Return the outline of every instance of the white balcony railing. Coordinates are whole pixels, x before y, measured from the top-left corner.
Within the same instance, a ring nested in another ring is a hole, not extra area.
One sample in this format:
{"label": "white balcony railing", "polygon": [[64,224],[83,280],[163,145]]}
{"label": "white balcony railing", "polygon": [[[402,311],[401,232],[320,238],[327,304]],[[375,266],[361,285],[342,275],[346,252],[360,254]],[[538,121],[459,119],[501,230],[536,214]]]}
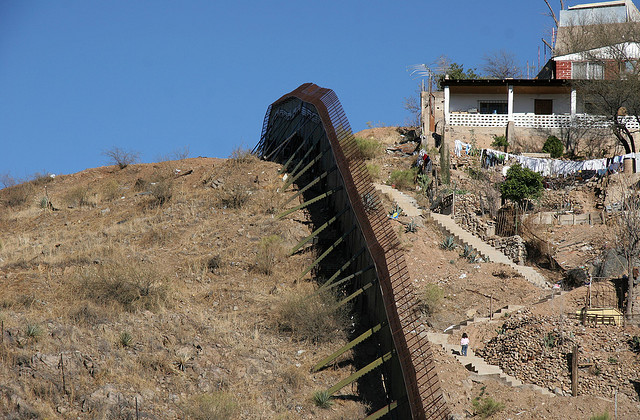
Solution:
{"label": "white balcony railing", "polygon": [[[562,114],[542,115],[538,115],[527,113],[516,113],[512,115],[516,127],[539,128],[565,128],[573,126],[605,128],[610,124],[603,116],[597,116],[585,114],[577,114],[574,119],[569,115]],[[486,127],[506,127],[508,123],[508,114],[483,114],[449,113],[449,124],[453,126]],[[640,127],[635,117],[631,116],[618,117],[630,130],[636,130]]]}

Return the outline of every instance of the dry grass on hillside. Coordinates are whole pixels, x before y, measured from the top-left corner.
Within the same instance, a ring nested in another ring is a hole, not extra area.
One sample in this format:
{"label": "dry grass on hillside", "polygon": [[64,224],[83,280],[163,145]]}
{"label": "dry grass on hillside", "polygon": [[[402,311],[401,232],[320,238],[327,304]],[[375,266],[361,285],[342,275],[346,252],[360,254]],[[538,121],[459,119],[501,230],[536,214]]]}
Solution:
{"label": "dry grass on hillside", "polygon": [[[315,286],[309,282],[293,283],[304,266],[312,261],[312,252],[286,256],[286,251],[310,232],[304,212],[297,212],[282,221],[273,218],[287,193],[281,193],[276,165],[240,155],[228,160],[198,158],[171,162],[90,169],[80,173],[23,184],[0,191],[0,315],[4,328],[0,352],[0,417],[12,418],[134,418],[137,399],[140,418],[229,418],[233,419],[358,418],[366,411],[364,403],[338,399],[330,411],[315,407],[311,399],[314,392],[325,389],[350,374],[349,366],[309,375],[309,367],[344,343],[343,315],[326,312],[326,304],[311,299],[309,304],[300,304],[299,297],[311,294]],[[311,327],[320,333],[309,334]]]}

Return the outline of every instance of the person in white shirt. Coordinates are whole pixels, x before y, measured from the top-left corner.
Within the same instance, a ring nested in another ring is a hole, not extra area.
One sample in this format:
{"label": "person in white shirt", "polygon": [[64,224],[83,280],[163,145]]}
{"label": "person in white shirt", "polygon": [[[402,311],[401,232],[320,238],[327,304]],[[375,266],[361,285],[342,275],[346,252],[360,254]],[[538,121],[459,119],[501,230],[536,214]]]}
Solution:
{"label": "person in white shirt", "polygon": [[462,334],[461,343],[461,355],[463,356],[467,356],[467,352],[469,343],[469,339],[467,334],[465,333]]}

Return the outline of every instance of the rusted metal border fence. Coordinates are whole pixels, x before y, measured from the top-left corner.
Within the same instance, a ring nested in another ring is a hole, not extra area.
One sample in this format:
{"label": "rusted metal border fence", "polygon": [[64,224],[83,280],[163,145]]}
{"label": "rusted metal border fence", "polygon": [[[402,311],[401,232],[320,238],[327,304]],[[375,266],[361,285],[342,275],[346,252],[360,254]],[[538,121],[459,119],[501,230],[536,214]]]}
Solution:
{"label": "rusted metal border fence", "polygon": [[271,109],[293,97],[313,105],[318,112],[331,147],[334,159],[341,175],[356,219],[376,268],[387,318],[402,372],[413,419],[446,419],[449,413],[440,388],[428,339],[419,333],[420,327],[418,312],[414,306],[417,301],[414,294],[403,252],[399,248],[399,241],[381,205],[372,209],[365,206],[364,197],[372,197],[379,203],[380,199],[358,149],[347,118],[335,93],[331,90],[308,83],[285,95],[269,106],[265,117],[261,139],[254,151],[265,154],[266,140],[269,134]]}

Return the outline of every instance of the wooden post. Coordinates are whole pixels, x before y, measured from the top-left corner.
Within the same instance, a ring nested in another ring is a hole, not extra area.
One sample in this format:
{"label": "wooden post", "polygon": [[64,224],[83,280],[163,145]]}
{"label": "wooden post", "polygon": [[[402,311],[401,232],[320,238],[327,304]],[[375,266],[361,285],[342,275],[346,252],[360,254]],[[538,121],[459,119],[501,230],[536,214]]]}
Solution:
{"label": "wooden post", "polygon": [[576,344],[573,349],[572,358],[571,379],[572,377],[572,396],[575,397],[578,395],[578,347]]}
{"label": "wooden post", "polygon": [[61,352],[60,357],[59,367],[61,370],[62,374],[63,390],[64,393],[67,394],[66,385],[66,381],[64,369],[63,355]]}
{"label": "wooden post", "polygon": [[491,294],[490,299],[490,320],[494,319],[493,318],[493,314],[492,305],[493,298]]}

